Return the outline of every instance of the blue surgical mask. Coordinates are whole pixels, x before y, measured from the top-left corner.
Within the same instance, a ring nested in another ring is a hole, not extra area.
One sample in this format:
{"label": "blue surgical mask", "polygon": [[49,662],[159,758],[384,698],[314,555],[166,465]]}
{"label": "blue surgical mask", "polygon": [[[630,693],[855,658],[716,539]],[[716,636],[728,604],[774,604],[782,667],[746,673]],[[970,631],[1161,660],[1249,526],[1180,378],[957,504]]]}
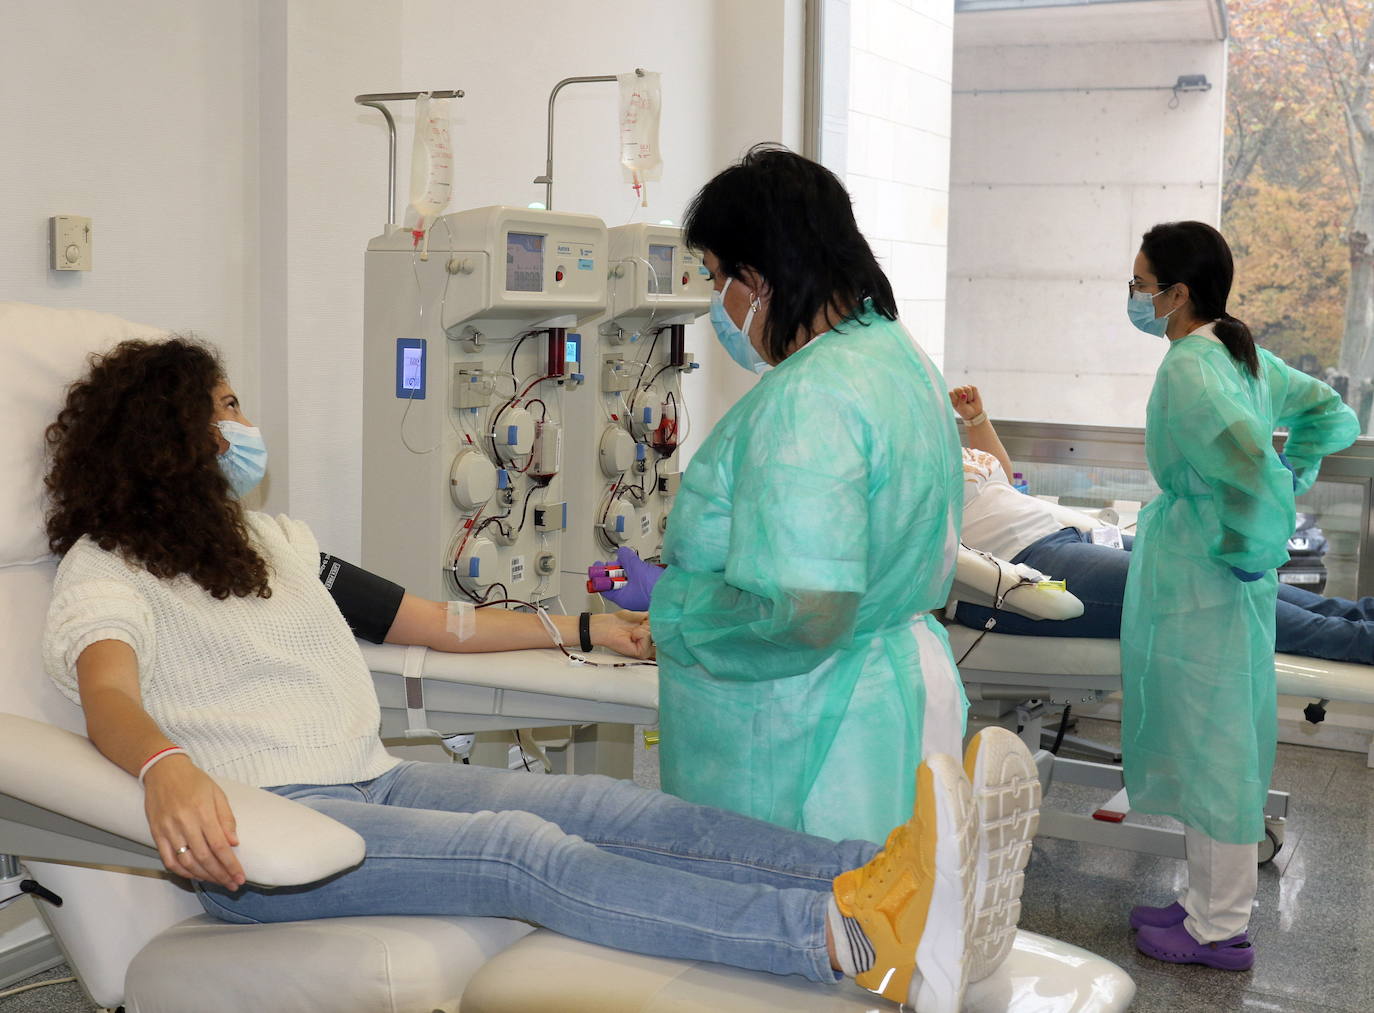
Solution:
{"label": "blue surgical mask", "polygon": [[1173,311],[1161,317],[1155,317],[1154,300],[1174,286],[1170,285],[1158,293],[1152,294],[1134,291],[1129,294],[1127,310],[1129,319],[1134,326],[1145,333],[1160,337],[1165,337],[1169,318]]}
{"label": "blue surgical mask", "polygon": [[267,450],[259,429],[230,420],[216,422],[222,436],[229,444],[228,450],[218,456],[218,463],[236,496],[241,498],[254,489],[264,479],[267,463]]}
{"label": "blue surgical mask", "polygon": [[723,303],[724,292],[728,289],[734,279],[728,278],[720,291],[713,291],[710,312],[710,320],[719,341],[733,360],[740,366],[757,374],[761,374],[772,367],[757,352],[748,337],[748,331],[760,303],[757,295],[753,297],[742,326],[736,326],[725,310]]}

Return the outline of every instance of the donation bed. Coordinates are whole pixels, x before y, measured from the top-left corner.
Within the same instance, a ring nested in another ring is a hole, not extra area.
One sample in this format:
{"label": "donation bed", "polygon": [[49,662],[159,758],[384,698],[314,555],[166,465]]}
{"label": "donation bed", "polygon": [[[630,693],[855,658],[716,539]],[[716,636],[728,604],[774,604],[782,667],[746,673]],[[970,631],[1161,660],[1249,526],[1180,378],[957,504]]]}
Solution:
{"label": "donation bed", "polygon": [[[1017,731],[1035,754],[1045,795],[1055,782],[1110,789],[1115,795],[1090,813],[1072,813],[1050,808],[1042,809],[1038,834],[1178,858],[1185,857],[1183,829],[1147,825],[1131,812],[1122,779],[1119,753],[1078,740],[1076,745],[1096,753],[1102,762],[1063,758],[1041,747],[1058,737],[1045,720],[1065,708],[1099,705],[1121,689],[1120,643],[1116,640],[1008,635],[951,624],[946,629],[970,702],[970,720],[1001,724]],[[1071,592],[1034,579],[1035,575],[989,555],[962,548],[951,601],[944,611],[949,618],[960,601],[992,607],[999,598],[1001,608],[1047,621],[1076,618],[1083,608]],[[1368,666],[1279,653],[1276,657],[1277,693],[1319,702],[1374,703],[1374,669]],[[1259,845],[1258,861],[1269,861],[1282,846],[1289,794],[1271,790],[1266,808],[1266,840]]]}

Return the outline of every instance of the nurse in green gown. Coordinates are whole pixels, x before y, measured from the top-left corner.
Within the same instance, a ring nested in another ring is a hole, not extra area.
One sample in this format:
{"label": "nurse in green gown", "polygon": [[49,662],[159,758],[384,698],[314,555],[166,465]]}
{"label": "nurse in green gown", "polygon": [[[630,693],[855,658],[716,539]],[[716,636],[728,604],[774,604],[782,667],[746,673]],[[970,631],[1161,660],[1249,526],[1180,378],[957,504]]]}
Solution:
{"label": "nurse in green gown", "polygon": [[684,228],[686,243],[701,250],[715,283],[712,326],[734,361],[761,377],[722,419],[691,460],[671,515],[662,553],[667,570],[654,588],[649,612],[660,665],[661,765],[663,788],[688,800],[727,808],[812,834],[876,840],[912,812],[915,770],[926,752],[960,753],[967,705],[943,629],[930,612],[943,606],[953,578],[962,495],[961,452],[942,377],[898,320],[892,289],[856,225],[847,192],[828,169],[785,150],[757,148],[707,184],[692,202]]}
{"label": "nurse in green gown", "polygon": [[[1236,970],[1249,969],[1256,954],[1246,931],[1257,885],[1257,843],[1265,834],[1263,813],[1275,754],[1277,730],[1274,656],[1276,568],[1284,563],[1295,520],[1294,498],[1314,484],[1322,457],[1349,445],[1360,432],[1354,414],[1333,390],[1255,345],[1247,326],[1225,310],[1233,276],[1233,258],[1221,234],[1201,222],[1159,224],[1144,235],[1130,287],[1129,316],[1139,329],[1169,340],[1147,407],[1146,455],[1161,493],[1142,511],[1125,593],[1122,630],[1122,753],[1130,804],[1134,810],[1176,817],[1186,828],[1188,891],[1169,907],[1136,907],[1130,915],[1140,951],[1162,960]],[[1283,455],[1274,451],[1273,432],[1288,428]]]}

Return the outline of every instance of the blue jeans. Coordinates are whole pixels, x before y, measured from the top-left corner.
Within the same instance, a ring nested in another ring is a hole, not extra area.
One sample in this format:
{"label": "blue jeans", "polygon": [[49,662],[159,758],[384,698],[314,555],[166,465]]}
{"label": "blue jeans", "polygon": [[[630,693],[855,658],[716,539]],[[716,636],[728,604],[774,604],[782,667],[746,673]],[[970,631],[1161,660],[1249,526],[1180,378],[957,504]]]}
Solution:
{"label": "blue jeans", "polygon": [[[988,618],[996,618],[995,632],[1031,636],[1080,637],[1116,639],[1120,636],[1122,603],[1133,538],[1124,536],[1125,551],[1091,543],[1090,535],[1068,527],[1037,540],[1010,561],[1024,564],[1068,582],[1068,589],[1084,603],[1084,616],[1069,621],[1035,620],[1014,613],[960,603],[955,616],[961,624],[981,630]],[[1369,664],[1374,662],[1374,597],[1356,601],[1324,597],[1296,587],[1279,583],[1276,611],[1276,652]]]}
{"label": "blue jeans", "polygon": [[1276,650],[1280,652],[1368,664],[1374,662],[1374,598],[1365,597],[1355,601],[1319,595],[1295,586],[1279,583],[1276,622]]}
{"label": "blue jeans", "polygon": [[357,915],[459,915],[508,917],[529,921],[582,940],[650,955],[705,960],[830,982],[837,980],[826,953],[825,918],[833,878],[872,859],[878,846],[862,841],[832,842],[720,810],[694,805],[629,782],[594,775],[548,776],[454,764],[404,762],[372,781],[337,785],[289,785],[269,789],[347,824],[366,840],[366,857],[359,866],[315,885],[272,889],[245,887],[233,893],[198,883],[201,905],[215,918],[243,924]]}
{"label": "blue jeans", "polygon": [[1092,543],[1090,535],[1075,528],[1064,528],[1036,541],[1014,557],[1011,563],[1024,563],[1048,575],[1067,581],[1068,588],[1084,605],[1083,616],[1070,620],[1035,620],[1015,613],[960,602],[956,614],[958,623],[981,630],[989,618],[996,618],[994,632],[1018,635],[1116,639],[1120,637],[1122,605],[1133,537],[1123,536],[1126,551]]}

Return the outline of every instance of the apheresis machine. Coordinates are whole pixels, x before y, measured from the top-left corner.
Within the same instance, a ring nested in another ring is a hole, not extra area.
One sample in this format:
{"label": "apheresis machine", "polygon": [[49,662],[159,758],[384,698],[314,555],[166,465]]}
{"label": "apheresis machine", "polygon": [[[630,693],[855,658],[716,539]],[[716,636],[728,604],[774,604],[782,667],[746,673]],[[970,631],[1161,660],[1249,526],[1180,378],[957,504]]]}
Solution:
{"label": "apheresis machine", "polygon": [[565,405],[585,380],[580,327],[604,313],[609,242],[604,224],[592,216],[497,206],[446,215],[430,226],[427,252],[420,252],[409,229],[393,229],[370,242],[366,256],[364,442],[363,565],[391,571],[404,586],[429,597],[486,603],[507,600],[541,602],[557,597],[569,511],[563,488]]}
{"label": "apheresis machine", "polygon": [[627,544],[647,558],[657,555],[680,476],[679,447],[689,424],[680,384],[697,364],[686,348],[685,326],[709,308],[710,285],[698,256],[685,248],[678,228],[638,223],[609,230],[592,215],[497,206],[452,213],[431,224],[423,251],[408,228],[392,228],[371,242],[366,255],[363,544],[363,566],[387,572],[418,595],[480,604],[523,602],[583,608],[587,566]]}
{"label": "apheresis machine", "polygon": [[657,558],[682,472],[681,448],[690,431],[690,417],[683,396],[682,381],[701,365],[687,348],[686,326],[709,309],[711,283],[699,256],[684,246],[679,229],[668,225],[632,224],[609,229],[610,255],[606,314],[589,331],[590,349],[587,396],[568,399],[569,445],[575,465],[569,472],[566,487],[575,506],[573,523],[567,534],[568,571],[565,575],[565,604],[577,610],[597,608],[584,581],[589,563],[612,559],[620,546],[627,546],[646,559]]}

